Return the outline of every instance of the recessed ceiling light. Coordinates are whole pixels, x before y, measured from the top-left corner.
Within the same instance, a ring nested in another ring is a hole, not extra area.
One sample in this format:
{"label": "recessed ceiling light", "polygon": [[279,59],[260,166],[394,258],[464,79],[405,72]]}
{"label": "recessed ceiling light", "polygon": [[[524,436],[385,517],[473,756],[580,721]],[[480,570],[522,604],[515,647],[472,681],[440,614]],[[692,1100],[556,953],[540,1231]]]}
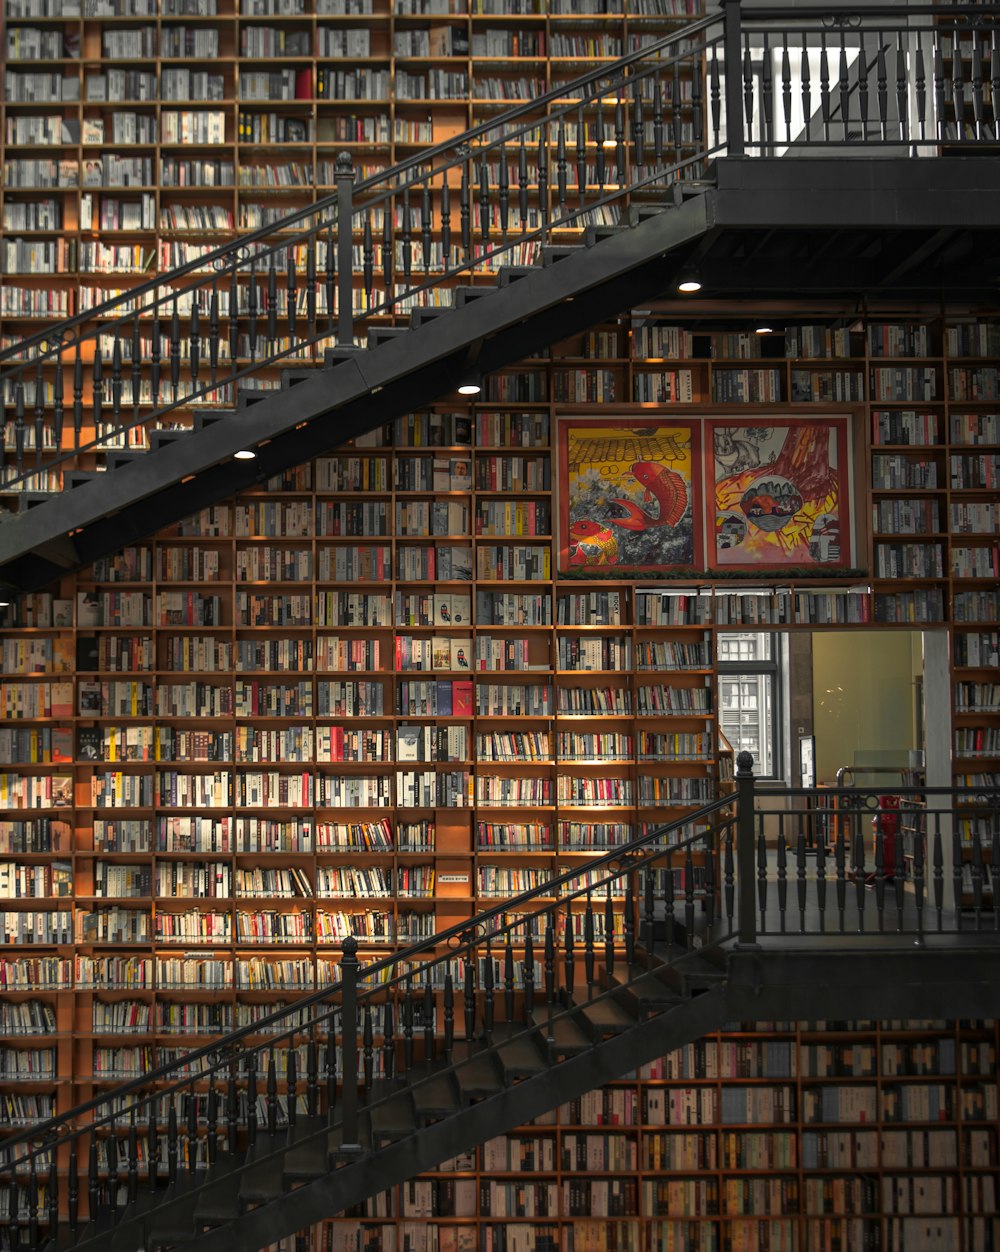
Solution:
{"label": "recessed ceiling light", "polygon": [[679,273],[677,284],[677,290],[682,293],[688,294],[697,292],[702,289],[702,283],[698,274],[690,268],[686,268]]}
{"label": "recessed ceiling light", "polygon": [[757,326],[755,333],[761,335],[773,333],[773,328],[767,325]]}
{"label": "recessed ceiling light", "polygon": [[462,395],[471,396],[480,394],[482,387],[481,380],[475,376],[468,376],[461,381],[457,388],[458,393]]}
{"label": "recessed ceiling light", "polygon": [[235,459],[243,460],[256,459],[256,452],[250,449],[241,449],[234,454]]}

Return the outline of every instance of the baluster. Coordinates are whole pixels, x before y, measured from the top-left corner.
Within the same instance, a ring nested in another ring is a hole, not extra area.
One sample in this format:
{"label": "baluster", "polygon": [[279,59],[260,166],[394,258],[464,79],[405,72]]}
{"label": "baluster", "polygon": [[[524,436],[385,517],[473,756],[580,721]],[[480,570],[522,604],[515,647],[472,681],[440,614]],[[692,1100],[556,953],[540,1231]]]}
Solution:
{"label": "baluster", "polygon": [[406,976],[403,1010],[403,1025],[404,1063],[406,1072],[410,1073],[413,1069],[414,1053],[413,1036],[414,1032],[414,1008],[412,984],[412,976]]}
{"label": "baluster", "polygon": [[567,906],[565,917],[564,948],[563,962],[564,970],[564,989],[567,996],[573,997],[575,981],[575,940],[573,928],[573,914]]}
{"label": "baluster", "polygon": [[526,1023],[532,1023],[535,1004],[535,966],[534,943],[531,928],[526,929],[523,963],[523,1005],[522,1020]]}
{"label": "baluster", "polygon": [[820,74],[821,107],[822,113],[824,140],[829,141],[831,137],[831,101],[830,78],[828,49],[825,30],[821,35]]}
{"label": "baluster", "polygon": [[806,862],[805,835],[800,830],[796,839],[796,853],[797,900],[800,917],[800,931],[805,934],[806,926],[805,916],[806,902]]}
{"label": "baluster", "polygon": [[641,89],[641,81],[637,78],[633,77],[631,84],[632,121],[631,125],[635,168],[642,169],[645,165],[645,144],[643,99]]}
{"label": "baluster", "polygon": [[984,136],[984,102],[983,51],[973,31],[972,38],[971,62],[972,78],[972,105],[975,124],[975,138],[981,141]]}
{"label": "baluster", "polygon": [[[142,349],[139,320],[137,316],[133,323],[133,329],[131,343],[131,370],[132,390],[133,422],[138,422],[140,415],[140,402],[142,378]],[[59,378],[61,371],[57,371],[57,379]]]}
{"label": "baluster", "polygon": [[901,932],[904,928],[905,892],[905,866],[903,860],[903,851],[901,837],[898,845],[897,862],[892,879],[894,886],[895,899],[897,912],[897,931]]}
{"label": "baluster", "polygon": [[307,1100],[307,1112],[310,1119],[315,1119],[319,1112],[319,1084],[318,1071],[319,1067],[318,1044],[314,1036],[310,1036],[307,1046],[307,1076],[306,1080]]}
{"label": "baluster", "polygon": [[364,1089],[366,1097],[370,1097],[372,1089],[374,1074],[374,1037],[371,1005],[367,1002],[364,1007],[362,1033],[362,1068]]}
{"label": "baluster", "polygon": [[881,30],[877,35],[879,45],[876,61],[877,99],[880,127],[880,136],[883,142],[887,139],[887,69],[884,43]]}
{"label": "baluster", "polygon": [[111,1188],[110,1201],[111,1223],[116,1225],[118,1217],[118,1190],[117,1177],[120,1167],[119,1140],[118,1139],[116,1109],[113,1102],[109,1126],[111,1161],[109,1165],[109,1179]]}
{"label": "baluster", "polygon": [[188,1174],[193,1176],[197,1168],[199,1143],[197,1098],[193,1082],[186,1096],[187,1103],[186,1112],[188,1163]]}
{"label": "baluster", "polygon": [[584,917],[584,966],[585,978],[589,998],[591,994],[595,979],[595,937],[594,914],[591,893],[588,888],[586,907]]}
{"label": "baluster", "polygon": [[[235,258],[230,273],[229,304],[229,336],[230,356],[231,362],[236,362],[240,355],[239,346],[239,319],[242,308],[239,286],[237,280],[237,262]],[[154,320],[154,345],[159,342],[156,323]]]}
{"label": "baluster", "polygon": [[181,341],[178,300],[175,296],[173,303],[170,332],[170,370],[172,397],[176,403],[179,395]]}
{"label": "baluster", "polygon": [[287,1123],[289,1130],[293,1130],[297,1122],[298,1078],[298,1059],[293,1037],[289,1039],[286,1051],[286,1085]]}
{"label": "baluster", "polygon": [[709,82],[710,104],[712,123],[712,147],[718,147],[721,125],[721,99],[720,76],[717,45],[713,43],[709,63]]}
{"label": "baluster", "polygon": [[175,1093],[170,1093],[169,1100],[167,1122],[167,1175],[168,1185],[176,1184],[178,1173],[178,1121]]}
{"label": "baluster", "polygon": [[1000,930],[1000,876],[1000,822],[994,813],[992,820],[990,875],[991,892],[993,901],[994,923],[994,931]]}
{"label": "baluster", "polygon": [[286,316],[288,333],[291,344],[294,345],[297,337],[297,301],[296,268],[295,258],[293,249],[290,247],[286,249]]}
{"label": "baluster", "polygon": [[[69,1228],[74,1235],[79,1231],[79,1164],[78,1155],[80,1139],[75,1137],[70,1141],[67,1187],[67,1215]],[[52,1162],[56,1161],[54,1148]],[[90,1138],[93,1142],[93,1133]]]}
{"label": "baluster", "polygon": [[859,111],[861,123],[861,132],[862,140],[866,142],[868,135],[869,109],[869,97],[868,68],[866,57],[863,50],[859,50],[857,61],[858,67],[858,89]]}
{"label": "baluster", "polygon": [[[27,1205],[29,1248],[34,1249],[38,1247],[38,1217],[39,1199],[36,1154],[31,1155],[29,1167],[29,1175],[27,1189]],[[16,1185],[12,1188],[11,1205],[15,1210],[18,1206],[17,1190]]]}
{"label": "baluster", "polygon": [[432,250],[432,214],[429,184],[423,183],[421,197],[421,242],[423,265],[424,272],[429,274],[433,267]]}
{"label": "baluster", "polygon": [[552,1058],[552,1050],[554,1042],[555,980],[555,966],[556,962],[553,914],[550,908],[547,915],[544,943],[544,972],[547,1026],[547,1042],[550,1061]]}
{"label": "baluster", "polygon": [[782,36],[781,72],[781,87],[782,107],[785,126],[785,144],[791,144],[791,116],[792,94],[790,60],[787,31]]}
{"label": "baluster", "polygon": [[193,296],[191,314],[189,342],[189,359],[191,386],[191,392],[197,391],[200,371],[200,353],[201,343],[200,328],[201,306],[201,291],[196,291]]}
{"label": "baluster", "polygon": [[[328,335],[335,336],[338,322],[337,277],[337,246],[332,225],[327,230],[325,245],[324,272],[324,283],[326,299],[328,326]],[[364,255],[370,260],[371,247],[370,224],[368,222],[365,241],[369,252]],[[370,277],[369,275],[367,289],[370,295]]]}
{"label": "baluster", "polygon": [[[994,134],[1000,134],[1000,39],[995,29],[992,38],[990,57],[990,93],[992,104]],[[995,892],[994,897],[1000,901],[1000,893]]]}
{"label": "baluster", "polygon": [[855,829],[853,836],[853,844],[852,867],[858,917],[858,928],[860,934],[864,931],[864,924],[866,876],[864,837],[860,829]]}
{"label": "baluster", "polygon": [[896,99],[900,137],[905,142],[909,136],[909,129],[907,120],[908,108],[908,99],[906,61],[906,53],[903,43],[903,37],[901,32],[897,37],[896,60]]}
{"label": "baluster", "polygon": [[825,931],[826,892],[827,888],[826,873],[826,856],[825,835],[821,834],[815,848],[816,882],[817,901],[819,916],[819,928],[821,933]]}
{"label": "baluster", "polygon": [[255,361],[257,353],[257,326],[258,304],[258,292],[256,280],[256,258],[252,257],[250,261],[249,280],[247,291],[247,307],[248,329],[250,344],[249,356],[251,361]]}
{"label": "baluster", "polygon": [[603,101],[599,99],[597,105],[595,128],[596,158],[596,172],[599,195],[603,196],[606,179],[606,161],[604,149],[604,140],[605,136],[603,110]]}
{"label": "baluster", "polygon": [[[95,1130],[91,1130],[88,1154],[87,1176],[88,1180],[88,1213],[90,1221],[96,1221],[99,1208],[99,1175],[98,1144]],[[75,1164],[75,1152],[71,1160],[71,1171]],[[109,1181],[113,1177],[109,1158]],[[78,1226],[74,1225],[74,1231]]]}
{"label": "baluster", "polygon": [[[763,117],[763,131],[762,138],[770,151],[773,144],[774,130],[774,100],[773,67],[767,33],[763,37],[761,85],[761,106]],[[826,56],[825,39],[824,35],[823,55]]]}
{"label": "baluster", "polygon": [[575,162],[578,198],[581,208],[585,202],[586,191],[588,182],[586,163],[586,127],[584,110],[581,105],[577,112],[576,138],[575,149]]}
{"label": "baluster", "polygon": [[484,992],[484,1028],[487,1042],[491,1042],[493,1037],[495,1016],[495,973],[491,945],[491,936],[487,933],[484,966],[483,988]]}
{"label": "baluster", "polygon": [[451,255],[451,204],[450,191],[446,172],[442,175],[441,194],[441,240],[443,259],[443,267],[446,272],[449,267]]}
{"label": "baluster", "polygon": [[74,435],[74,447],[78,450],[80,445],[83,411],[83,368],[80,345],[78,341],[76,349],[73,374],[73,413]]}
{"label": "baluster", "polygon": [[674,152],[674,160],[679,163],[682,158],[683,134],[683,102],[682,83],[679,63],[675,63],[672,70],[671,91],[671,129]]}
{"label": "baluster", "polygon": [[444,1059],[446,1065],[450,1067],[453,1062],[454,1040],[454,980],[450,968],[445,972],[443,999],[444,1032],[443,1037]]}
{"label": "baluster", "polygon": [[839,918],[839,928],[841,934],[845,932],[847,865],[846,841],[843,832],[839,831],[836,838],[834,849],[836,872],[836,895]]}
{"label": "baluster", "polygon": [[659,77],[654,80],[653,103],[653,143],[655,163],[659,165],[663,163],[664,153],[664,122],[661,85]]}
{"label": "baluster", "polygon": [[257,1104],[258,1060],[259,1053],[255,1049],[247,1055],[247,1109],[246,1118],[248,1147],[252,1149],[256,1142],[258,1125]]}
{"label": "baluster", "polygon": [[916,93],[917,119],[919,123],[920,137],[922,141],[926,139],[926,122],[927,88],[925,63],[921,31],[916,32],[916,46],[914,52],[914,71],[916,87]]}
{"label": "baluster", "polygon": [[528,230],[528,190],[529,182],[528,177],[526,144],[524,134],[522,134],[519,141],[518,160],[518,204],[520,220],[520,227],[522,232]]}
{"label": "baluster", "polygon": [[707,832],[704,837],[705,849],[705,896],[703,908],[705,915],[706,924],[710,934],[715,922],[716,898],[716,852],[712,845],[711,835]]}
{"label": "baluster", "polygon": [[964,67],[959,38],[957,32],[952,35],[953,46],[952,51],[952,77],[951,81],[953,106],[955,115],[956,137],[961,142],[964,138],[965,89],[964,74]]}
{"label": "baluster", "polygon": [[465,160],[462,165],[460,192],[460,226],[461,242],[463,258],[466,263],[471,263],[473,258],[472,249],[471,222],[471,194],[469,160]]}
{"label": "baluster", "polygon": [[269,1050],[269,1059],[266,1088],[266,1100],[267,1132],[272,1137],[277,1133],[277,1114],[278,1110],[277,1095],[277,1065],[275,1049],[272,1044]]}
{"label": "baluster", "polygon": [[693,946],[695,913],[694,876],[693,853],[689,847],[685,855],[684,893],[684,913],[688,947]]}
{"label": "baluster", "polygon": [[636,947],[635,910],[636,909],[635,892],[634,870],[630,870],[626,873],[625,884],[624,919],[623,924],[623,936],[626,964],[629,971],[635,965]]}
{"label": "baluster", "polygon": [[[960,831],[956,827],[952,832],[952,860],[953,902],[958,930],[963,930],[963,851]],[[970,872],[973,876],[973,890],[975,890],[974,867],[970,865]],[[981,899],[981,883],[982,867],[980,862],[979,870],[980,878],[980,901]],[[973,894],[973,907],[976,908],[975,894]],[[977,930],[979,927],[979,922],[977,917]]]}
{"label": "baluster", "polygon": [[945,82],[944,59],[940,34],[935,34],[932,56],[932,71],[934,87],[934,100],[937,123],[937,138],[942,141],[946,136],[945,101]]}
{"label": "baluster", "polygon": [[6,467],[6,456],[5,452],[7,425],[6,398],[6,391],[3,383],[0,383],[0,471]]}
{"label": "baluster", "polygon": [[725,836],[723,869],[724,881],[724,897],[725,917],[728,930],[732,931],[735,917],[735,861],[734,844],[732,831],[728,831]]}
{"label": "baluster", "polygon": [[155,1191],[157,1184],[157,1169],[159,1149],[158,1114],[156,1102],[151,1099],[149,1106],[149,1121],[147,1129],[147,1180],[150,1191]]}
{"label": "baluster", "polygon": [[645,945],[649,954],[653,955],[655,948],[655,926],[654,879],[655,871],[648,866],[643,875],[643,918],[642,931]]}
{"label": "baluster", "polygon": [[878,930],[880,934],[884,929],[885,877],[885,863],[884,834],[880,828],[876,828],[875,837],[875,867],[874,878]]}
{"label": "baluster", "polygon": [[395,1054],[394,1011],[393,1002],[389,991],[387,988],[383,1009],[383,1043],[382,1048],[384,1076],[387,1082],[391,1082],[395,1074]]}
{"label": "baluster", "polygon": [[480,221],[480,230],[481,238],[484,248],[488,248],[490,235],[490,197],[489,192],[490,186],[488,165],[485,150],[480,153],[478,176],[478,198]]}
{"label": "baluster", "polygon": [[613,977],[615,968],[614,921],[612,891],[612,882],[610,879],[607,884],[604,905],[604,932],[603,939],[604,961],[606,975],[609,981]]}
{"label": "baluster", "polygon": [[[127,1191],[129,1204],[134,1204],[138,1194],[138,1149],[137,1126],[137,1111],[135,1103],[130,1106],[128,1138],[127,1143],[128,1150],[127,1167]],[[155,1109],[150,1111],[150,1116],[155,1116]]]}
{"label": "baluster", "polygon": [[435,1036],[434,1013],[435,1008],[433,987],[428,973],[425,977],[423,1000],[424,1034],[424,1053],[425,1065],[432,1065],[435,1059]]}
{"label": "baluster", "polygon": [[467,1046],[471,1044],[475,1036],[475,1012],[474,951],[470,942],[469,950],[466,956],[466,964],[464,974],[464,1015],[465,1037]]}
{"label": "baluster", "polygon": [[210,1072],[207,1099],[207,1125],[206,1148],[209,1168],[216,1164],[218,1151],[218,1092],[215,1080],[214,1072]]}
{"label": "baluster", "polygon": [[274,261],[274,255],[272,251],[268,256],[267,286],[265,298],[266,334],[269,352],[274,353],[277,336],[277,276]]}
{"label": "baluster", "polygon": [[49,1247],[54,1246],[54,1241],[59,1237],[59,1208],[58,1173],[55,1156],[55,1148],[54,1143],[49,1152],[49,1161],[46,1184],[46,1198],[48,1231]]}
{"label": "baluster", "polygon": [[34,425],[35,447],[35,460],[36,470],[41,470],[45,430],[45,381],[40,360],[36,368],[35,391]]}
{"label": "baluster", "polygon": [[743,76],[744,114],[747,131],[747,142],[752,145],[753,139],[754,96],[753,81],[753,66],[748,32],[744,33]]}
{"label": "baluster", "polygon": [[500,165],[499,169],[498,190],[499,222],[502,238],[505,243],[509,228],[510,186],[510,172],[508,164],[505,144],[501,143],[499,151]]}
{"label": "baluster", "polygon": [[[943,865],[943,851],[942,836],[939,819],[935,819],[934,842],[932,852],[932,878],[934,902],[934,907],[937,914],[937,928],[939,932],[943,929],[944,870]],[[960,929],[960,911],[958,915]]]}
{"label": "baluster", "polygon": [[96,339],[94,345],[94,359],[92,369],[92,403],[95,432],[98,432],[103,419],[103,363],[100,340]]}
{"label": "baluster", "polygon": [[[664,892],[665,937],[668,949],[672,948],[676,940],[674,911],[675,906],[674,880],[672,854],[668,852],[664,876]],[[648,954],[648,964],[652,964],[653,953],[651,948]]]}
{"label": "baluster", "polygon": [[693,142],[697,151],[704,151],[704,128],[703,91],[701,73],[694,73],[692,80],[692,94],[691,103],[692,125],[692,134]]}
{"label": "baluster", "polygon": [[[811,93],[811,73],[810,68],[808,38],[807,34],[803,33],[800,61],[800,90],[802,98],[805,138],[807,144],[810,139],[810,126],[812,114]],[[865,58],[862,54],[859,58],[859,66],[863,66]]]}
{"label": "baluster", "polygon": [[[53,388],[53,434],[56,451],[61,450],[65,414],[64,407],[64,382],[61,353],[56,355]],[[3,418],[3,402],[0,396],[0,466],[3,466],[3,448],[4,432],[2,428]]]}
{"label": "baluster", "polygon": [[913,878],[913,887],[918,937],[916,942],[918,946],[923,946],[923,930],[924,926],[923,917],[926,885],[925,880],[925,858],[924,835],[918,830],[914,843]]}
{"label": "baluster", "polygon": [[227,1079],[226,1100],[226,1115],[228,1150],[232,1153],[236,1153],[238,1146],[238,1096],[237,1087],[236,1064],[235,1060],[231,1062]]}
{"label": "baluster", "polygon": [[401,248],[404,285],[408,290],[411,284],[412,270],[412,225],[409,195],[409,186],[403,189],[401,226],[402,244]]}
{"label": "baluster", "polygon": [[565,135],[565,118],[560,116],[557,137],[557,157],[556,161],[557,181],[557,198],[559,217],[565,217],[567,212],[567,161]]}
{"label": "baluster", "polygon": [[847,53],[846,48],[846,36],[842,30],[839,63],[839,100],[844,141],[848,141],[849,137],[850,115],[850,84]]}
{"label": "baluster", "polygon": [[758,908],[760,916],[760,933],[766,933],[768,928],[766,917],[768,894],[767,848],[764,836],[762,832],[758,835],[757,852],[757,880]]}
{"label": "baluster", "polygon": [[393,238],[393,224],[394,206],[390,201],[386,206],[383,217],[382,246],[381,254],[386,310],[391,313],[394,306],[395,260]]}
{"label": "baluster", "polygon": [[317,303],[316,280],[316,244],[315,237],[310,236],[307,246],[306,260],[305,304],[308,332],[308,336],[311,342],[316,340],[317,332]]}
{"label": "baluster", "polygon": [[327,1020],[328,1030],[325,1053],[326,1092],[327,1096],[327,1117],[328,1123],[332,1124],[336,1102],[337,1070],[337,1058],[335,1020],[332,1015]]}
{"label": "baluster", "polygon": [[538,198],[542,229],[541,242],[546,243],[549,218],[548,188],[549,180],[548,150],[546,140],[546,130],[544,124],[539,129],[539,135],[537,153],[537,170]]}
{"label": "baluster", "polygon": [[363,232],[362,255],[363,259],[362,270],[366,309],[370,309],[373,304],[372,296],[374,285],[374,248],[371,210],[367,210],[365,217]]}
{"label": "baluster", "polygon": [[514,958],[509,931],[505,942],[504,963],[504,998],[505,1022],[511,1025],[514,1021],[514,997],[515,983]]}

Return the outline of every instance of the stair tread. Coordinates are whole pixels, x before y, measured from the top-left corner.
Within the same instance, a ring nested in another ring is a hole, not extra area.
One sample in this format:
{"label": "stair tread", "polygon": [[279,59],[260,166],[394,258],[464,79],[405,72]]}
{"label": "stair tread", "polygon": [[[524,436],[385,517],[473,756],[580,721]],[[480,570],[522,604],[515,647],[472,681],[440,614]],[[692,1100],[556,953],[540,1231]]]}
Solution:
{"label": "stair tread", "polygon": [[458,1093],[451,1071],[442,1071],[424,1079],[418,1074],[413,1075],[416,1080],[411,1088],[416,1113],[418,1120],[443,1117],[458,1111],[460,1105]]}
{"label": "stair tread", "polygon": [[[593,1046],[592,1040],[584,1029],[572,1018],[558,1009],[554,1018],[552,1038],[554,1051],[558,1053],[580,1052],[588,1050]],[[548,1014],[545,1005],[534,1010],[534,1019],[540,1028],[542,1037],[547,1040],[548,1024]]]}
{"label": "stair tread", "polygon": [[580,1007],[581,1012],[591,1025],[595,1031],[602,1033],[620,1033],[636,1025],[635,1018],[613,999],[606,997],[584,1003]]}
{"label": "stair tread", "polygon": [[415,1114],[410,1091],[406,1089],[396,1089],[384,1099],[379,1099],[377,1086],[373,1093],[375,1097],[368,1110],[370,1118],[373,1143],[385,1139],[398,1139],[412,1133],[415,1128]]}
{"label": "stair tread", "polygon": [[678,1003],[683,998],[675,988],[670,986],[664,976],[667,971],[666,966],[664,973],[648,972],[628,983],[627,990],[633,994],[640,1005],[645,1006],[649,1005],[668,1006]]}
{"label": "stair tread", "polygon": [[[494,1033],[497,1055],[507,1078],[525,1078],[534,1076],[543,1072],[549,1068],[537,1032],[525,1033],[523,1025],[500,1026]],[[507,1033],[513,1037],[505,1039]]]}
{"label": "stair tread", "polygon": [[456,1081],[463,1101],[485,1098],[495,1094],[502,1089],[504,1083],[494,1059],[489,1053],[482,1053],[475,1043],[456,1045],[456,1059],[464,1055],[464,1059],[457,1064],[454,1072]]}

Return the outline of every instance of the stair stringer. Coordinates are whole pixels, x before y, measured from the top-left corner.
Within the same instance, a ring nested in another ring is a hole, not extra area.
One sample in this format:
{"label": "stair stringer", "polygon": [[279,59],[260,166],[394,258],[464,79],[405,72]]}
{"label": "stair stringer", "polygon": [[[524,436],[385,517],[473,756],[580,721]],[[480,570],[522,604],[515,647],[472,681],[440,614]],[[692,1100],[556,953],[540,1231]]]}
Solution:
{"label": "stair stringer", "polygon": [[[36,590],[75,567],[82,567],[183,517],[337,447],[403,413],[434,402],[455,390],[460,373],[472,365],[484,375],[661,293],[688,248],[711,228],[711,191],[629,225],[550,265],[537,265],[517,282],[486,289],[486,295],[371,348],[354,352],[333,366],[313,371],[315,376],[267,394],[254,403],[78,486],[44,500],[0,524],[0,583],[21,590]],[[258,449],[255,461],[235,461],[234,453],[247,446]]]}

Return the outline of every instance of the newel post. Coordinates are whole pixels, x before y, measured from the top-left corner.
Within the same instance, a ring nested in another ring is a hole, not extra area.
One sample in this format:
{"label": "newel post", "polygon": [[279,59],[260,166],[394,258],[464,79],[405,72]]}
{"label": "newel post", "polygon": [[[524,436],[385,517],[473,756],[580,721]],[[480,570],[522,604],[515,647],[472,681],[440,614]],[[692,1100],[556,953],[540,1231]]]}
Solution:
{"label": "newel post", "polygon": [[738,937],[741,945],[755,945],[757,938],[755,907],[755,783],[752,771],[753,757],[750,752],[742,751],[737,754],[735,779],[737,792],[737,866],[739,913]]}
{"label": "newel post", "polygon": [[721,0],[724,22],[723,37],[725,85],[727,156],[744,156],[744,122],[742,108],[742,98],[743,86],[741,70],[742,61],[740,0]]}
{"label": "newel post", "polygon": [[340,963],[341,983],[341,1043],[342,1097],[341,1105],[342,1127],[342,1137],[341,1152],[361,1152],[358,1130],[358,1038],[357,983],[359,964],[356,954],[359,943],[354,936],[347,936],[342,943],[343,955]]}
{"label": "newel post", "polygon": [[338,304],[337,347],[354,347],[353,316],[353,190],[355,174],[351,154],[344,150],[337,155],[335,163],[335,180],[337,191],[337,273],[338,279],[337,296]]}

